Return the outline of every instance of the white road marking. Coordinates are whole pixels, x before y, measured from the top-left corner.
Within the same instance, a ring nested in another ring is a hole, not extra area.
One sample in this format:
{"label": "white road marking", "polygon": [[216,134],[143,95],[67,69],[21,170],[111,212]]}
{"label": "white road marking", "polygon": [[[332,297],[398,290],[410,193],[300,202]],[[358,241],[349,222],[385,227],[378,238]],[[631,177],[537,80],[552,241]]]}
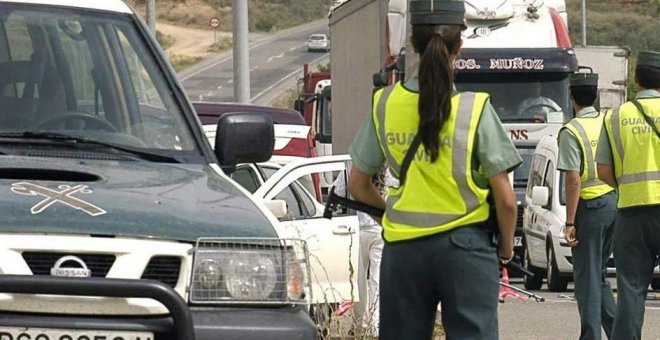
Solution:
{"label": "white road marking", "polygon": [[284,55],[284,53],[281,53],[281,54],[274,56],[269,57],[266,61],[266,62],[270,62],[274,60],[275,59],[282,58]]}
{"label": "white road marking", "polygon": [[223,86],[219,85],[221,86],[217,86],[218,91],[219,90],[223,88]]}
{"label": "white road marking", "polygon": [[251,72],[259,68],[259,66],[255,66],[249,70]]}
{"label": "white road marking", "polygon": [[231,79],[226,83],[231,84],[233,83],[233,78]]}

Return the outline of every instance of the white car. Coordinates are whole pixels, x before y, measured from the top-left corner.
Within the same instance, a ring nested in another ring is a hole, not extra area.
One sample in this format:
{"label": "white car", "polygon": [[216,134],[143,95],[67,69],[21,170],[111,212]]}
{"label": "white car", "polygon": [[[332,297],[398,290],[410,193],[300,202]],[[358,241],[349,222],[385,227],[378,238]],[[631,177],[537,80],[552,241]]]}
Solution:
{"label": "white car", "polygon": [[[566,216],[565,176],[563,172],[556,169],[558,156],[558,149],[557,136],[549,135],[542,138],[535,150],[532,160],[525,199],[526,203],[523,218],[524,266],[535,274],[535,278],[524,277],[524,284],[527,289],[540,289],[543,283],[543,277],[546,272],[548,290],[556,292],[566,291],[568,283],[573,280],[572,252],[564,238],[564,223]],[[656,267],[652,287],[660,290],[660,270]],[[607,263],[608,275],[615,275],[614,261],[612,255]]]}
{"label": "white car", "polygon": [[345,169],[351,158],[347,155],[330,156],[296,159],[283,166],[273,163],[239,165],[231,177],[254,195],[255,199],[263,201],[280,220],[282,230],[277,231],[283,235],[295,236],[306,240],[309,248],[312,283],[312,298],[314,304],[336,304],[346,300],[357,300],[356,275],[351,275],[350,267],[357,268],[359,225],[356,213],[337,214],[331,219],[323,218],[324,205],[316,200],[313,194],[313,183],[319,175],[335,178]]}
{"label": "white car", "polygon": [[308,51],[321,51],[328,52],[330,49],[330,42],[328,36],[325,34],[313,34],[310,35],[307,43]]}

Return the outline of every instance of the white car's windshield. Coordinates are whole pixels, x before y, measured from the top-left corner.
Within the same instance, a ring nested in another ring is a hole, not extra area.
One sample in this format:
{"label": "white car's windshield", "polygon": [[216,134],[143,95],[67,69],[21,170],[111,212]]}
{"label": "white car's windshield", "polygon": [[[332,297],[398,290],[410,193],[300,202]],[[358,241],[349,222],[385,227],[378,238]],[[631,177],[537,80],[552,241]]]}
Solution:
{"label": "white car's windshield", "polygon": [[36,7],[3,3],[0,7],[0,136],[20,135],[27,132],[31,136],[51,134],[70,136],[138,149],[152,149],[174,153],[193,151],[196,147],[183,115],[173,98],[172,91],[153,55],[146,47],[137,31],[137,27],[130,17],[84,10]]}

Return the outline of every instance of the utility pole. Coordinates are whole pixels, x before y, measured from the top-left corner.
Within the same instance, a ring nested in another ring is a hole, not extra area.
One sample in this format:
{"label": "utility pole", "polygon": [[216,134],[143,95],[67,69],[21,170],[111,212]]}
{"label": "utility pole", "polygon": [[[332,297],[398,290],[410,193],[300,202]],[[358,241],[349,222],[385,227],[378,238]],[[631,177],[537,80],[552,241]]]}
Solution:
{"label": "utility pole", "polygon": [[234,100],[239,103],[250,103],[250,85],[249,62],[248,33],[248,0],[234,0],[233,3],[233,60],[234,92]]}
{"label": "utility pole", "polygon": [[582,46],[586,47],[587,45],[587,41],[586,22],[586,0],[582,0]]}
{"label": "utility pole", "polygon": [[156,32],[155,24],[156,20],[156,9],[155,0],[147,0],[147,25],[151,33],[155,36]]}

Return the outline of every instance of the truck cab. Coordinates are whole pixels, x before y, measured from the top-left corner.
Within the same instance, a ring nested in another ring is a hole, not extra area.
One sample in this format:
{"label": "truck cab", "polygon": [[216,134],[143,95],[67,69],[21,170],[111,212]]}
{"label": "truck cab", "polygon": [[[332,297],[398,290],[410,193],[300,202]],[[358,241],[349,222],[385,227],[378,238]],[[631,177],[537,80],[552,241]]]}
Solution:
{"label": "truck cab", "polygon": [[132,9],[120,0],[90,1],[66,0],[0,0],[0,190],[1,210],[0,233],[0,339],[123,339],[127,340],[260,339],[314,339],[318,333],[308,313],[309,278],[306,245],[299,240],[280,238],[279,221],[264,205],[256,202],[248,192],[227,176],[240,163],[263,162],[271,157],[274,143],[273,120],[260,113],[230,113],[217,120],[214,150],[210,145],[193,110],[155,38]]}
{"label": "truck cab", "polygon": [[516,254],[522,257],[524,245],[522,241],[522,213],[525,203],[524,197],[533,150],[543,136],[557,133],[564,123],[572,118],[572,109],[569,99],[569,76],[578,69],[578,61],[569,38],[566,22],[565,3],[561,1],[550,1],[537,5],[517,0],[507,0],[495,9],[490,1],[474,0],[466,4],[466,23],[468,27],[463,33],[463,46],[459,58],[453,63],[457,72],[455,83],[458,91],[477,91],[490,93],[491,102],[523,159],[523,165],[514,172],[514,188],[519,203],[516,233]]}

